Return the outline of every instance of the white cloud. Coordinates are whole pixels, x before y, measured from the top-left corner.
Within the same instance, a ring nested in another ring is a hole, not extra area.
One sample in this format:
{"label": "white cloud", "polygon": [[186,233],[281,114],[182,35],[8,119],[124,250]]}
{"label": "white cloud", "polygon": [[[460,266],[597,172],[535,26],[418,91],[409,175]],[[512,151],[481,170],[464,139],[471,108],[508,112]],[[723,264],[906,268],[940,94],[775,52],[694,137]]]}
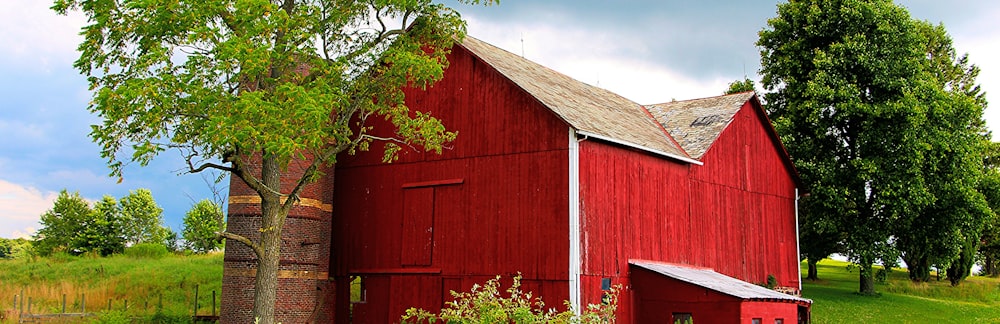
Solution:
{"label": "white cloud", "polygon": [[40,215],[51,208],[58,194],[54,192],[43,192],[35,188],[0,180],[0,237],[13,238],[31,236],[39,226]]}
{"label": "white cloud", "polygon": [[549,24],[520,25],[505,23],[500,24],[479,20],[474,17],[466,17],[469,21],[469,34],[518,55],[523,54],[526,58],[588,84],[604,88],[642,104],[662,103],[674,99],[681,100],[720,95],[732,80],[715,79],[708,81],[702,81],[674,70],[660,62],[649,62],[624,53],[644,53],[650,50],[641,35],[630,35],[610,34],[594,30],[558,28]]}
{"label": "white cloud", "polygon": [[71,13],[66,16],[60,16],[50,9],[52,1],[24,0],[2,0],[0,4],[0,57],[10,66],[15,66],[29,68],[46,72],[51,72],[54,68],[58,69],[71,63],[77,57],[75,50],[82,38],[79,34],[80,28],[86,24],[86,17],[78,12]]}

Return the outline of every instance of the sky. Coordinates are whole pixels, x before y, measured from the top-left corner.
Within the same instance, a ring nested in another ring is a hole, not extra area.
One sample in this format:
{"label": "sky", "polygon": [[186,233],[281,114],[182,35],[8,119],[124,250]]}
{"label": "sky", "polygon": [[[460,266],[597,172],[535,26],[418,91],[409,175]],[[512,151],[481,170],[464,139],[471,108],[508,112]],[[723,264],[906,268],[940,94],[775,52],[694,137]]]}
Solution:
{"label": "sky", "polygon": [[[758,32],[766,26],[767,19],[775,16],[777,1],[700,1],[502,0],[500,5],[485,7],[447,3],[459,10],[468,22],[469,34],[589,84],[605,88],[640,103],[649,104],[720,95],[730,82],[748,77],[759,82],[759,49],[755,47]],[[48,9],[52,2],[33,0],[4,0],[0,2],[0,238],[26,237],[39,228],[38,217],[50,208],[59,190],[77,191],[92,202],[107,194],[119,198],[138,188],[148,188],[164,210],[165,225],[180,233],[184,214],[196,201],[213,198],[213,192],[226,193],[228,180],[214,185],[215,175],[184,174],[180,153],[166,151],[146,167],[131,165],[125,168],[123,181],[108,177],[109,170],[89,136],[90,126],[101,121],[87,110],[91,95],[85,79],[72,66],[85,17],[77,12],[63,17]],[[917,0],[897,2],[915,18],[945,25],[959,53],[969,53],[970,61],[983,69],[978,79],[990,102],[1000,102],[1000,2],[964,0]],[[984,117],[989,128],[1000,131],[1000,108],[988,108]]]}

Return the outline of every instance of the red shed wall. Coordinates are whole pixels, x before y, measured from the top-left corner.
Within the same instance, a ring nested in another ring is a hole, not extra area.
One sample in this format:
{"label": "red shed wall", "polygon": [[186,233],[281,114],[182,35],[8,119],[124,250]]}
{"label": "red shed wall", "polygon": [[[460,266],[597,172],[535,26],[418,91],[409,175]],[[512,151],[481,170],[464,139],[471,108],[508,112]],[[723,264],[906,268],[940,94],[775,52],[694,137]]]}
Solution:
{"label": "red shed wall", "polygon": [[[458,138],[441,155],[405,150],[393,164],[380,164],[381,148],[354,156],[340,156],[335,174],[334,213],[331,261],[331,273],[336,275],[338,282],[346,282],[348,274],[366,277],[368,303],[354,305],[356,323],[367,314],[380,317],[367,319],[373,322],[392,322],[409,306],[422,306],[435,310],[450,298],[449,290],[463,290],[498,275],[509,277],[520,271],[525,287],[555,307],[568,298],[568,126],[535,100],[491,68],[460,48],[455,48],[443,80],[425,91],[407,90],[407,101],[411,109],[430,112],[442,121],[448,129],[458,132]],[[339,321],[346,322],[347,304],[343,301],[337,308]],[[340,285],[337,301],[346,300],[349,289]]]}
{"label": "red shed wall", "polygon": [[760,318],[762,323],[771,324],[776,323],[776,319],[782,319],[784,324],[793,324],[797,323],[798,308],[798,304],[792,303],[767,302],[759,301],[744,301],[741,305],[741,312],[740,323],[752,323],[753,318]]}
{"label": "red shed wall", "polygon": [[692,314],[693,323],[732,323],[741,316],[741,300],[734,297],[665,277],[660,274],[643,269],[634,267],[631,276],[636,304],[634,309],[636,314],[634,323],[671,323],[671,317],[673,313],[687,313]]}

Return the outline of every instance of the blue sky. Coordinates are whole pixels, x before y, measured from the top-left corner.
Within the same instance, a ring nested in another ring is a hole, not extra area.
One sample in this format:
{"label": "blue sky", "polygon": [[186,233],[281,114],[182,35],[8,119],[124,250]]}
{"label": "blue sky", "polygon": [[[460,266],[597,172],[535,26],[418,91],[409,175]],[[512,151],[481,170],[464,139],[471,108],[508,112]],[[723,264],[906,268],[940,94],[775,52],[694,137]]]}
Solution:
{"label": "blue sky", "polygon": [[[527,1],[503,0],[499,6],[483,7],[457,6],[469,23],[469,34],[588,83],[603,87],[643,104],[719,95],[729,82],[747,76],[758,81],[759,55],[754,43],[768,18],[774,17],[776,1],[609,1],[589,0]],[[90,125],[100,121],[86,110],[90,97],[85,79],[72,68],[80,27],[86,23],[82,15],[59,16],[48,9],[50,2],[34,0],[0,0],[0,238],[28,235],[38,227],[38,216],[49,208],[58,190],[78,191],[86,198],[96,200],[107,193],[118,198],[137,188],[149,188],[164,211],[165,224],[180,232],[183,214],[198,200],[212,197],[212,190],[200,174],[178,175],[183,168],[179,153],[167,151],[146,167],[128,166],[122,183],[107,177],[108,169],[88,135]],[[969,52],[971,61],[983,69],[979,79],[991,102],[1000,102],[1000,16],[1000,3],[985,1],[919,1],[897,1],[919,19],[944,23],[960,52]],[[1000,131],[1000,108],[986,110],[987,126]],[[227,181],[216,188],[225,192]]]}

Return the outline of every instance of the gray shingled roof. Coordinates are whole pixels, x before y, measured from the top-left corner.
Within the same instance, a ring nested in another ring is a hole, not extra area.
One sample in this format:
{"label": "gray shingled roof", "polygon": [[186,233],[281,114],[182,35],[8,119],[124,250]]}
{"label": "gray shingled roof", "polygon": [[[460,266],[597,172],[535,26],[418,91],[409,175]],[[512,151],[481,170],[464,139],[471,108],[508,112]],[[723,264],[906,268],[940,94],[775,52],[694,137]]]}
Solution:
{"label": "gray shingled roof", "polygon": [[535,98],[576,130],[643,148],[662,152],[677,158],[690,160],[690,156],[667,135],[654,120],[650,118],[642,106],[610,91],[589,85],[477,39],[467,36],[461,45],[487,64],[491,66]]}
{"label": "gray shingled roof", "polygon": [[727,127],[744,103],[748,101],[754,95],[753,91],[735,94],[706,98],[671,102],[646,106],[647,110],[680,145],[690,156],[696,159],[701,159],[722,132]]}
{"label": "gray shingled roof", "polygon": [[651,261],[631,260],[629,263],[638,267],[664,275],[671,278],[745,300],[778,300],[799,303],[799,302],[812,303],[811,300],[779,292],[736,279],[716,272],[710,269],[688,267]]}

